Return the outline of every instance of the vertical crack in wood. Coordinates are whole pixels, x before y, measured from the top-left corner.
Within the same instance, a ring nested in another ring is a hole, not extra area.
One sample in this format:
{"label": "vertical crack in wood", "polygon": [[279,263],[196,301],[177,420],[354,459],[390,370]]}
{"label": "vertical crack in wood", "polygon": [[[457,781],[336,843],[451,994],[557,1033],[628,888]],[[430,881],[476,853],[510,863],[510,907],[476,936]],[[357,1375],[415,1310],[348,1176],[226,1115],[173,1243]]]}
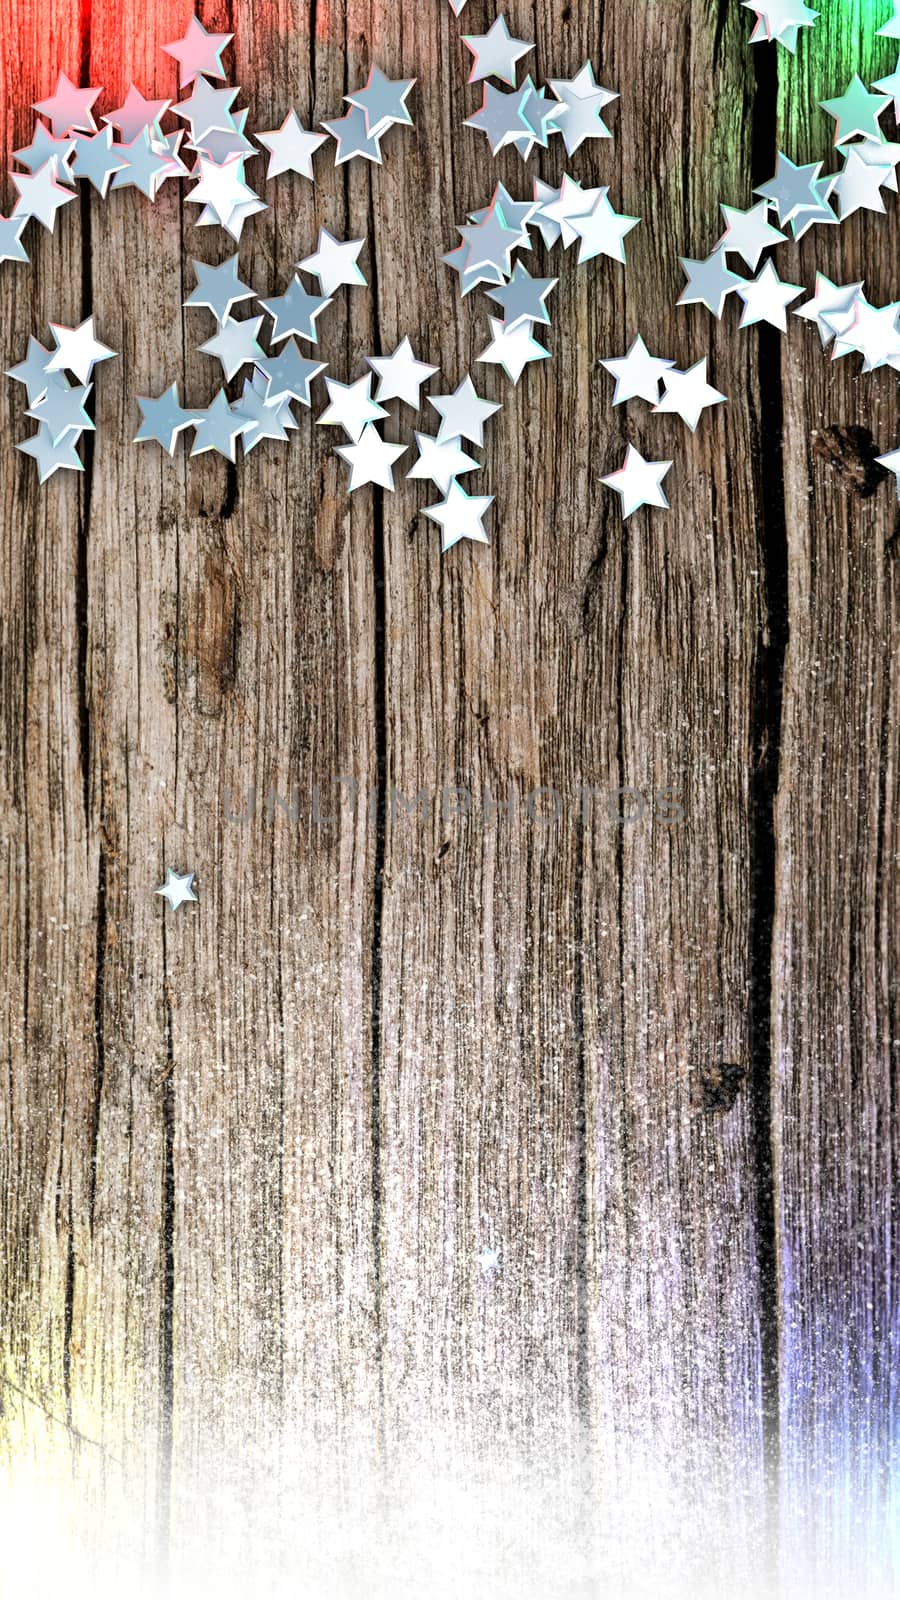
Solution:
{"label": "vertical crack in wood", "polygon": [[[780,1473],[780,1319],[773,1099],[773,935],[776,904],[777,851],[775,809],[779,780],[784,669],[789,633],[788,596],[788,559],[783,451],[783,405],[780,334],[763,322],[758,335],[759,404],[756,471],[760,512],[758,530],[764,597],[758,635],[750,720],[749,839],[750,1054],[752,1123],[755,1150],[763,1443],[768,1502],[768,1546],[775,1561]],[[774,50],[754,51],[755,81],[752,121],[751,169],[754,186],[770,178],[776,161],[778,72]]]}
{"label": "vertical crack in wood", "polygon": [[64,1298],[63,1355],[62,1359],[63,1387],[66,1427],[72,1431],[71,1352],[74,1310],[75,1265],[73,1218],[71,1198],[70,1193],[68,1213],[68,1230]]}
{"label": "vertical crack in wood", "polygon": [[[78,709],[83,803],[86,822],[90,813],[91,734],[88,677],[88,550],[92,501],[95,443],[95,434],[91,428],[83,432],[83,467],[79,522],[76,539],[75,603],[76,608]],[[91,313],[93,301],[91,211],[90,185],[82,183],[79,193],[81,259],[81,317],[85,320]],[[82,0],[79,19],[80,37],[80,83],[90,83],[91,29],[91,0]],[[93,422],[95,416],[95,399],[93,389],[84,407]]]}
{"label": "vertical crack in wood", "polygon": [[[373,679],[376,795],[370,947],[371,987],[370,1033],[371,1037],[371,1147],[372,1235],[376,1340],[375,1365],[378,1400],[378,1433],[381,1462],[385,1463],[384,1367],[383,1352],[384,1327],[383,1240],[383,1170],[381,1141],[383,1052],[382,1048],[383,928],[388,773],[386,575],[384,491],[373,486],[373,562],[374,646]],[[373,349],[382,350],[379,303],[379,284],[372,180],[369,174],[368,196]]]}

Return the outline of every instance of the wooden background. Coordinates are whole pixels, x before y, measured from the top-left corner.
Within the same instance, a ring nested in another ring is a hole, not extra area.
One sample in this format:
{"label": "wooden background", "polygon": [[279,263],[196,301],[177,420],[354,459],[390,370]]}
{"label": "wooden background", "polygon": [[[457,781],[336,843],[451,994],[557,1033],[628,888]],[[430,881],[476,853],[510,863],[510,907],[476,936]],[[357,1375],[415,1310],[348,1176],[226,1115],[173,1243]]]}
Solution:
{"label": "wooden background", "polygon": [[[102,1561],[133,1560],[181,1594],[244,1569],[301,1572],[317,1594],[393,1559],[395,1579],[461,1564],[462,1592],[559,1594],[724,1592],[879,1596],[893,1591],[900,1322],[894,1187],[898,1156],[898,577],[891,482],[862,499],[814,449],[816,429],[863,423],[881,451],[900,444],[896,375],[823,356],[814,327],[793,318],[787,337],[681,307],[678,255],[704,256],[719,238],[718,201],[747,206],[779,144],[796,161],[828,157],[833,125],[815,101],[894,68],[869,6],[830,5],[796,53],[749,48],[750,16],[733,0],[509,2],[503,9],[538,78],[571,76],[588,57],[621,98],[609,115],[615,142],[582,147],[567,168],[643,221],[628,239],[628,268],[535,250],[528,267],[558,272],[548,361],[513,388],[496,369],[473,367],[478,390],[502,401],[472,492],[496,494],[489,549],[462,545],[442,558],[421,483],[348,496],[333,437],[303,414],[289,448],[263,446],[238,467],[132,445],[141,395],[180,379],[192,404],[212,397],[211,317],[183,310],[193,259],[222,260],[235,248],[167,183],[155,207],[130,191],[65,207],[53,237],[28,229],[33,264],[0,273],[0,354],[12,366],[33,334],[89,314],[119,357],[100,368],[85,471],[37,486],[19,386],[0,384],[0,766],[4,886],[0,1132],[0,1449],[12,1485],[34,1482],[45,1509],[73,1503]],[[406,334],[453,389],[488,340],[483,297],[461,298],[439,256],[501,177],[517,195],[567,167],[561,139],[527,166],[460,125],[479,102],[460,34],[486,31],[494,6],[376,0],[238,0],[202,10],[205,26],[235,31],[232,74],[255,129],[335,116],[374,60],[391,76],[415,76],[414,131],[392,130],[381,168],[317,157],[317,184],[247,169],[271,208],[244,229],[240,273],[261,294],[279,293],[323,226],[366,239],[367,290],[342,291],[320,324],[322,359],[345,382]],[[29,141],[32,102],[51,92],[59,70],[106,89],[98,111],[118,105],[129,83],[176,99],[176,65],[158,47],[185,31],[186,5],[4,0],[1,96],[6,152]],[[616,409],[598,358],[621,354],[636,333],[683,366],[703,355],[730,404],[704,416],[696,434],[638,404]],[[780,276],[811,287],[817,268],[882,302],[897,297],[895,198],[886,218],[863,215],[778,250]],[[627,439],[672,467],[669,514],[640,512],[624,526],[601,476],[619,466]],[[512,815],[442,817],[441,789],[519,796]],[[200,903],[171,916],[154,893],[166,866],[196,871]],[[704,1089],[726,1061],[746,1071],[732,1109],[704,1110]],[[651,798],[643,820],[616,827],[605,797],[626,785]],[[523,802],[540,785],[563,796],[558,823],[534,822]],[[388,804],[390,787],[439,796],[424,820]],[[678,793],[683,820],[654,816],[657,789]],[[405,409],[391,438],[433,426]],[[299,819],[265,804],[300,789]],[[500,1245],[500,1271],[478,1270],[483,1245]],[[55,1509],[32,1553],[60,1536]],[[375,1520],[396,1551],[376,1559]]]}

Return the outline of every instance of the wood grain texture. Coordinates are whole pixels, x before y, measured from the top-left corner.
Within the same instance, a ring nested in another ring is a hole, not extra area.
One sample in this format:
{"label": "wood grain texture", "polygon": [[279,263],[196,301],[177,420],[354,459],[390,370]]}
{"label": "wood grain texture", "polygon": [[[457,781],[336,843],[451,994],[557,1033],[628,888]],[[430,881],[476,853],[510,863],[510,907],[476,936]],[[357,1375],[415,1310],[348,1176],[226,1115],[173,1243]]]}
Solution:
{"label": "wood grain texture", "polygon": [[[857,357],[834,362],[795,332],[783,351],[789,646],[786,662],[782,768],[778,810],[778,915],[773,964],[781,1259],[785,1562],[809,1572],[818,1593],[882,1595],[896,1582],[897,1359],[900,1346],[896,1237],[898,991],[897,987],[898,639],[900,572],[893,547],[897,507],[891,479],[861,499],[813,452],[811,430],[853,424],[868,428],[879,453],[895,448],[900,433],[896,376],[887,368],[859,377]],[[784,145],[801,162],[823,155],[834,126],[817,102],[842,91],[856,65],[867,83],[894,69],[894,42],[875,39],[869,9],[850,7],[825,20],[817,46],[782,87],[780,129]],[[867,297],[879,306],[895,298],[894,219],[859,213],[824,240],[806,238],[784,275],[811,284],[817,267],[838,283],[865,279]]]}
{"label": "wood grain texture", "polygon": [[[7,1066],[0,1103],[2,1446],[9,1473],[77,1487],[102,1561],[114,1530],[140,1566],[238,1591],[259,1569],[312,1584],[391,1583],[390,1549],[475,1574],[485,1593],[585,1595],[626,1584],[637,1550],[644,1584],[736,1593],[813,1567],[820,1586],[859,1567],[874,1596],[885,1575],[898,1339],[891,1203],[897,1131],[889,1058],[898,1030],[888,934],[896,938],[896,565],[883,552],[895,517],[890,484],[870,501],[850,501],[809,443],[818,420],[870,423],[883,450],[896,445],[894,381],[828,363],[806,323],[779,337],[681,307],[679,256],[705,256],[720,236],[719,201],[745,207],[779,136],[795,160],[826,153],[827,119],[807,107],[843,86],[858,56],[859,19],[831,26],[849,67],[803,51],[775,77],[747,45],[747,13],[688,0],[647,7],[506,5],[511,32],[537,41],[535,76],[570,77],[588,57],[622,96],[608,115],[615,137],[566,161],[560,140],[527,167],[460,125],[480,101],[459,34],[485,32],[496,8],[471,0],[458,23],[445,2],[233,3],[202,18],[235,34],[234,73],[254,129],[333,116],[374,59],[391,76],[415,76],[415,132],[391,131],[382,168],[317,159],[317,182],[247,173],[271,207],[245,227],[240,274],[262,296],[279,294],[323,227],[362,238],[369,290],[341,291],[320,324],[321,359],[345,382],[407,334],[450,391],[471,368],[479,391],[501,401],[472,490],[495,494],[489,547],[440,552],[421,483],[346,496],[346,470],[306,411],[289,446],[260,448],[238,466],[130,445],[143,396],[178,378],[190,403],[208,403],[218,371],[195,347],[213,332],[212,315],[184,308],[195,260],[224,260],[235,248],[168,184],[153,208],[131,191],[76,202],[0,282],[0,328],[10,365],[49,321],[93,315],[119,359],[100,369],[85,475],[36,488],[13,384],[2,401],[2,773],[9,916],[0,936]],[[476,360],[488,339],[484,297],[461,298],[440,257],[501,178],[516,195],[567,168],[644,222],[628,239],[628,269],[534,248],[528,268],[558,275],[547,361],[515,387]],[[2,91],[8,149],[27,141],[29,105],[65,70],[105,86],[104,111],[128,89],[175,95],[176,69],[158,47],[184,31],[184,9],[162,0],[123,10],[96,0],[79,30],[61,7],[47,49],[5,38]],[[711,381],[730,397],[696,431],[638,405],[615,409],[599,358],[622,354],[636,332],[682,367],[708,353]],[[780,275],[811,283],[816,265],[889,297],[890,236],[874,217],[782,249]],[[651,458],[672,458],[671,511],[621,518],[601,480],[632,441]],[[197,872],[200,904],[171,917],[152,894],[168,866]],[[704,1110],[702,1085],[729,1061],[745,1069],[733,1106]],[[385,432],[408,445],[438,417],[398,407]],[[861,1507],[870,1520],[863,1566],[851,1531]],[[500,1247],[500,1271],[480,1270],[482,1247]]]}

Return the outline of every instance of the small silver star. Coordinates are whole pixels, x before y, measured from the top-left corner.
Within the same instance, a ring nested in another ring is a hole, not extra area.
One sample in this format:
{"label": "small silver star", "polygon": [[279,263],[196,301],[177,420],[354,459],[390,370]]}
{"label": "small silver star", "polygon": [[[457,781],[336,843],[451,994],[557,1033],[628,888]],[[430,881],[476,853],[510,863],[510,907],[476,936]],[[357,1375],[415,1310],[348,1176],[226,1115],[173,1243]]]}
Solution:
{"label": "small silver star", "polygon": [[203,412],[181,409],[177,382],[173,382],[167,390],[157,399],[137,396],[137,402],[142,412],[142,422],[133,442],[158,442],[169,455],[173,457],[178,437],[182,431],[196,424],[202,416]]}
{"label": "small silver star", "polygon": [[365,88],[344,96],[348,104],[364,111],[367,133],[370,139],[378,139],[393,125],[414,126],[406,101],[417,80],[389,80],[374,63]]}
{"label": "small silver star", "polygon": [[603,187],[594,205],[586,215],[573,218],[571,224],[581,241],[578,258],[579,265],[599,255],[606,255],[621,263],[625,264],[624,237],[641,222],[639,218],[617,213],[608,201],[608,190]]}
{"label": "small silver star", "polygon": [[667,508],[669,503],[661,486],[662,480],[671,468],[672,461],[648,461],[633,446],[628,445],[624,464],[619,470],[602,478],[602,482],[615,490],[621,497],[621,509],[623,521],[628,519],[635,511],[646,505]]}
{"label": "small silver star", "polygon": [[500,320],[490,316],[488,319],[492,336],[491,342],[477,358],[480,363],[500,365],[512,382],[517,385],[526,366],[530,363],[548,359],[550,352],[533,337],[530,322],[520,322],[511,330]]}
{"label": "small silver star", "polygon": [[389,415],[385,408],[371,398],[371,374],[367,374],[364,378],[347,385],[332,379],[325,379],[330,404],[317,420],[320,425],[342,427],[352,443],[358,443],[365,429],[371,424]]}
{"label": "small silver star", "polygon": [[95,425],[83,407],[91,389],[90,384],[69,387],[67,383],[65,387],[53,385],[27,410],[26,414],[46,427],[55,447],[66,434],[73,433],[78,437],[85,430],[95,431]]}
{"label": "small silver star", "polygon": [[485,421],[501,409],[499,405],[483,400],[476,391],[468,374],[452,394],[427,397],[430,405],[438,412],[442,419],[437,442],[443,443],[452,438],[466,438],[480,448],[483,444],[483,429]]}
{"label": "small silver star", "polygon": [[507,145],[521,143],[530,144],[534,137],[534,130],[523,114],[523,108],[531,93],[529,86],[523,86],[507,94],[485,80],[482,105],[477,112],[465,120],[464,126],[483,132],[487,138],[494,156]]}
{"label": "small silver star", "polygon": [[890,102],[890,96],[870,95],[858,74],[854,74],[843,95],[834,99],[821,101],[820,105],[836,122],[834,145],[839,146],[856,137],[863,137],[879,140],[882,136],[878,118]]}
{"label": "small silver star", "polygon": [[8,370],[6,374],[25,387],[29,405],[34,405],[52,384],[65,390],[67,382],[62,372],[48,370],[47,364],[50,360],[53,352],[44,348],[34,336],[29,336],[26,357],[21,363]]}
{"label": "small silver star", "polygon": [[313,381],[326,370],[326,364],[307,359],[302,356],[294,339],[289,339],[282,347],[277,356],[269,356],[262,362],[256,364],[269,381],[268,398],[273,399],[295,399],[307,408],[311,408],[311,386]]}
{"label": "small silver star", "polygon": [[27,215],[14,215],[8,218],[0,216],[0,262],[7,261],[29,262],[29,257],[21,241],[21,235],[28,221]]}
{"label": "small silver star", "polygon": [[237,440],[251,425],[245,417],[238,416],[230,406],[223,389],[219,389],[209,407],[199,412],[194,443],[190,453],[192,457],[210,451],[214,451],[224,456],[234,465],[237,457]]}
{"label": "small silver star", "polygon": [[654,408],[655,413],[677,413],[691,431],[695,432],[703,409],[727,402],[727,397],[708,383],[706,377],[708,358],[704,358],[684,371],[673,369],[663,374],[664,395]]}
{"label": "small silver star", "polygon": [[424,509],[424,514],[442,528],[442,554],[463,539],[487,545],[489,540],[483,524],[485,515],[494,501],[494,496],[469,496],[454,478],[450,484],[444,500]]}
{"label": "small silver star", "polygon": [[822,348],[827,348],[837,333],[845,331],[853,321],[857,296],[863,288],[863,281],[847,285],[837,285],[821,272],[816,272],[815,294],[792,314],[817,324]]}
{"label": "small silver star", "polygon": [[616,378],[616,386],[612,402],[614,406],[627,402],[630,398],[639,397],[654,404],[659,400],[659,385],[668,370],[675,366],[672,360],[650,356],[641,336],[637,335],[624,357],[601,360],[601,365]]}
{"label": "small silver star", "polygon": [[882,214],[886,209],[881,190],[893,171],[892,167],[874,165],[862,158],[855,146],[845,151],[845,166],[836,179],[835,190],[838,199],[841,223],[860,208]]}
{"label": "small silver star", "polygon": [[76,135],[73,140],[74,150],[72,173],[74,177],[87,179],[104,199],[108,195],[111,177],[128,163],[113,142],[113,129],[107,125],[96,136]]}
{"label": "small silver star", "polygon": [[768,260],[755,279],[748,280],[738,286],[737,293],[745,304],[738,327],[743,328],[763,321],[783,332],[787,329],[787,306],[804,292],[802,287],[781,280],[771,260]]}
{"label": "small silver star", "polygon": [[193,888],[195,873],[191,872],[185,875],[179,875],[170,868],[166,872],[166,879],[164,885],[157,889],[156,893],[166,899],[172,911],[177,910],[182,904],[190,902],[197,902],[198,898]]}
{"label": "small silver star", "polygon": [[171,104],[170,100],[147,100],[132,83],[122,106],[102,117],[102,121],[116,129],[123,144],[133,144],[144,130],[148,130],[156,138],[162,137],[159,125],[160,119]]}
{"label": "small silver star", "polygon": [[319,342],[315,321],[332,302],[327,293],[320,296],[309,294],[299,277],[295,275],[284,294],[269,300],[261,299],[260,303],[273,320],[273,329],[270,342],[276,344],[293,334],[309,342]]}
{"label": "small silver star", "polygon": [[474,59],[468,82],[476,83],[494,75],[514,88],[516,83],[516,65],[519,60],[534,49],[534,43],[514,38],[509,32],[505,19],[502,15],[496,18],[487,34],[463,36],[463,42],[472,54]]}
{"label": "small silver star", "polygon": [[605,107],[620,97],[596,83],[591,65],[588,61],[574,80],[550,80],[550,88],[561,103],[563,108],[555,123],[554,131],[562,134],[568,156],[574,154],[585,141],[609,139],[613,136],[600,115]]}
{"label": "small silver star", "polygon": [[122,164],[112,177],[113,190],[134,187],[153,202],[168,170],[169,156],[168,147],[153,138],[146,127],[138,133],[132,142],[120,144],[116,148],[122,159]]}
{"label": "small silver star", "polygon": [[28,176],[14,172],[9,174],[19,194],[13,216],[26,218],[35,217],[48,231],[55,232],[56,215],[60,208],[75,198],[75,191],[58,183],[58,157],[52,156],[35,174]]}
{"label": "small silver star", "polygon": [[31,146],[14,151],[15,159],[33,174],[55,154],[58,161],[57,176],[62,183],[72,184],[72,177],[68,164],[74,150],[75,142],[74,137],[69,136],[59,139],[55,138],[41,121],[36,121],[33,138]]}
{"label": "small silver star", "polygon": [[215,88],[200,75],[194,79],[193,90],[188,98],[172,106],[173,113],[190,124],[192,144],[203,146],[206,137],[213,132],[230,133],[235,129],[234,115],[231,108],[238,92],[238,88],[231,86],[220,89]]}
{"label": "small silver star", "polygon": [[367,357],[367,362],[379,379],[379,385],[375,399],[380,402],[396,398],[418,410],[421,405],[421,387],[439,372],[439,367],[430,365],[416,359],[408,335],[401,342],[390,357]]}
{"label": "small silver star", "polygon": [[236,252],[219,266],[213,266],[196,260],[192,261],[198,285],[184,303],[185,307],[207,307],[212,311],[218,323],[224,322],[233,306],[243,300],[255,298],[254,291],[239,279],[237,270],[239,257]]}
{"label": "small silver star", "polygon": [[779,151],[777,155],[776,172],[772,179],[756,188],[754,192],[774,204],[779,224],[782,228],[799,212],[817,207],[819,200],[813,188],[813,182],[819,177],[822,165],[821,161],[798,167]]}
{"label": "small silver star", "polygon": [[268,180],[285,172],[293,171],[313,181],[313,155],[327,140],[328,134],[307,131],[301,124],[295,111],[291,109],[279,129],[255,134],[257,138],[269,151],[270,155],[266,176]]}
{"label": "small silver star", "polygon": [[299,263],[299,268],[319,277],[322,295],[331,296],[341,285],[366,286],[367,282],[357,263],[358,257],[365,244],[365,239],[338,242],[325,228],[320,229],[317,251]]}
{"label": "small silver star", "polygon": [[100,89],[80,88],[71,82],[65,73],[59,73],[56,90],[50,98],[34,104],[33,108],[49,119],[55,137],[63,137],[71,131],[78,130],[92,133],[98,131],[90,108],[101,93]]}
{"label": "small silver star", "polygon": [[83,464],[77,454],[76,445],[77,437],[67,432],[54,444],[50,429],[41,424],[37,433],[16,446],[20,452],[33,458],[38,466],[39,481],[41,485],[59,469],[83,471]]}
{"label": "small silver star", "polygon": [[419,456],[412,469],[406,474],[407,478],[430,480],[446,497],[451,483],[459,476],[479,468],[481,464],[462,449],[459,438],[446,439],[443,443],[433,436],[416,431],[415,436]]}
{"label": "small silver star", "polygon": [[335,167],[340,166],[354,158],[361,158],[376,164],[383,164],[380,147],[379,136],[369,134],[364,110],[357,106],[351,106],[350,111],[342,118],[329,121],[323,121],[321,125],[336,142]]}
{"label": "small silver star", "polygon": [[199,351],[214,357],[220,361],[226,380],[230,381],[245,364],[252,365],[265,359],[265,353],[258,342],[258,333],[264,319],[260,316],[239,321],[229,316],[219,327],[215,335],[199,346]]}
{"label": "small silver star", "polygon": [[688,281],[676,304],[681,305],[696,303],[705,305],[719,320],[727,295],[735,291],[745,280],[727,268],[724,251],[717,248],[709,257],[702,260],[679,258]]}
{"label": "small silver star", "polygon": [[355,443],[337,447],[335,452],[351,467],[348,492],[352,492],[370,483],[389,491],[394,491],[393,466],[399,457],[405,453],[407,447],[391,443],[381,438],[374,424],[368,424],[363,430],[359,440]]}
{"label": "small silver star", "polygon": [[501,287],[486,290],[489,297],[500,305],[504,313],[504,322],[510,333],[521,323],[540,323],[549,326],[551,318],[546,305],[547,298],[558,282],[557,278],[533,278],[520,262],[516,262],[511,280]]}
{"label": "small silver star", "polygon": [[246,420],[248,426],[244,432],[241,440],[244,457],[264,440],[283,442],[287,439],[285,411],[290,417],[289,409],[281,399],[270,399],[268,394],[269,384],[265,378],[258,388],[259,373],[255,381],[245,379],[241,398],[234,402],[232,409],[235,415]]}
{"label": "small silver star", "polygon": [[763,251],[767,248],[783,241],[787,236],[768,222],[768,202],[762,198],[758,204],[747,210],[740,210],[724,204],[719,205],[727,227],[715,247],[727,253],[738,253],[751,270],[756,271]]}
{"label": "small silver star", "polygon": [[90,316],[77,327],[71,328],[51,322],[50,327],[57,346],[47,364],[47,371],[54,372],[66,370],[73,372],[82,384],[89,382],[95,364],[116,357],[116,352],[99,341],[94,335],[93,316]]}
{"label": "small silver star", "polygon": [[191,16],[185,35],[178,40],[162,46],[163,51],[179,62],[179,85],[184,86],[196,78],[198,74],[223,79],[227,76],[221,60],[221,53],[234,36],[230,33],[217,34],[208,32],[196,16]]}

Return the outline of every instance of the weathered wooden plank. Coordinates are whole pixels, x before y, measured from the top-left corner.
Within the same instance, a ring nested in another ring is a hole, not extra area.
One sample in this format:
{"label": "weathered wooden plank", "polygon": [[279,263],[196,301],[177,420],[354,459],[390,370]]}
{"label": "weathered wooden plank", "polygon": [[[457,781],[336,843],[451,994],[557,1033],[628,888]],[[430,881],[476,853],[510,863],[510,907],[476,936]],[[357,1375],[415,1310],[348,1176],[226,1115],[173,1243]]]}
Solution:
{"label": "weathered wooden plank", "polygon": [[[714,1524],[725,1565],[751,1548],[761,1512],[760,1333],[754,1132],[746,1095],[731,1114],[706,1120],[691,1109],[693,1079],[714,1062],[749,1057],[748,704],[762,601],[755,525],[754,343],[672,307],[682,285],[676,255],[705,253],[719,234],[715,197],[748,201],[750,68],[730,20],[718,41],[704,12],[686,5],[643,17],[581,5],[568,17],[506,7],[510,30],[529,38],[537,21],[539,75],[570,76],[589,55],[621,94],[614,146],[582,150],[568,165],[585,183],[609,183],[616,207],[648,219],[629,241],[627,271],[534,251],[534,271],[561,272],[549,341],[555,359],[514,389],[477,366],[477,387],[505,405],[491,425],[483,483],[497,498],[492,554],[463,548],[442,559],[426,532],[404,537],[416,502],[406,489],[385,504],[387,774],[407,798],[458,783],[476,796],[476,814],[442,824],[438,805],[427,824],[386,816],[381,1054],[388,1427],[423,1428],[422,1457],[451,1417],[439,1458],[489,1457],[488,1482],[517,1450],[530,1466],[533,1522],[540,1478],[528,1449],[569,1503],[541,1514],[541,1528],[563,1531],[567,1510],[581,1525],[569,1546],[610,1577],[637,1537],[649,1574],[692,1574]],[[517,194],[530,183],[511,152],[494,161],[461,131],[450,186],[436,195],[416,167],[401,212],[389,186],[372,182],[377,216],[411,266],[383,320],[386,349],[409,330],[415,248],[487,201],[498,176]],[[693,445],[680,424],[613,412],[598,357],[622,353],[636,331],[683,366],[712,346],[712,377],[734,400],[726,417],[706,417]],[[452,388],[486,342],[485,301],[453,302],[425,264],[414,279],[442,342],[424,349]],[[620,464],[627,436],[652,456],[675,456],[670,516],[635,516],[624,532],[598,478]],[[440,96],[451,131],[477,103],[450,48],[440,56]],[[619,830],[605,818],[607,798],[626,786],[648,795],[646,818]],[[560,791],[561,821],[543,828],[528,818],[524,797],[543,784]],[[517,815],[485,828],[477,811],[483,789],[518,793]],[[700,1462],[711,1507],[687,1526],[684,1479]],[[687,814],[676,826],[653,818],[654,792],[672,786]],[[543,1572],[551,1539],[535,1552],[518,1522],[520,1571]],[[479,1246],[501,1245],[500,1273],[479,1277]],[[559,145],[533,169],[557,182],[566,162]],[[715,102],[728,136],[703,139]],[[465,32],[488,25],[488,7],[470,6]],[[698,158],[685,172],[680,150],[697,136]],[[580,785],[596,791],[583,826]]]}
{"label": "weathered wooden plank", "polygon": [[[832,363],[811,328],[793,327],[783,359],[789,627],[778,816],[778,913],[773,957],[781,1262],[784,1481],[782,1518],[787,1582],[802,1579],[819,1594],[883,1595],[896,1586],[897,1363],[899,1346],[894,1202],[900,1130],[896,1103],[897,987],[898,567],[889,546],[897,511],[891,480],[865,499],[816,453],[814,430],[857,425],[870,430],[879,451],[894,449],[900,437],[896,375],[887,368],[861,377],[856,355]],[[781,71],[780,140],[796,162],[827,158],[835,126],[817,102],[841,94],[856,69],[868,83],[894,68],[895,43],[873,38],[877,22],[868,6],[846,6],[823,14],[809,48]],[[858,214],[837,229],[815,230],[786,262],[785,275],[813,287],[816,268],[842,284],[864,279],[867,296],[877,305],[895,299],[895,201],[887,196],[888,216]]]}

